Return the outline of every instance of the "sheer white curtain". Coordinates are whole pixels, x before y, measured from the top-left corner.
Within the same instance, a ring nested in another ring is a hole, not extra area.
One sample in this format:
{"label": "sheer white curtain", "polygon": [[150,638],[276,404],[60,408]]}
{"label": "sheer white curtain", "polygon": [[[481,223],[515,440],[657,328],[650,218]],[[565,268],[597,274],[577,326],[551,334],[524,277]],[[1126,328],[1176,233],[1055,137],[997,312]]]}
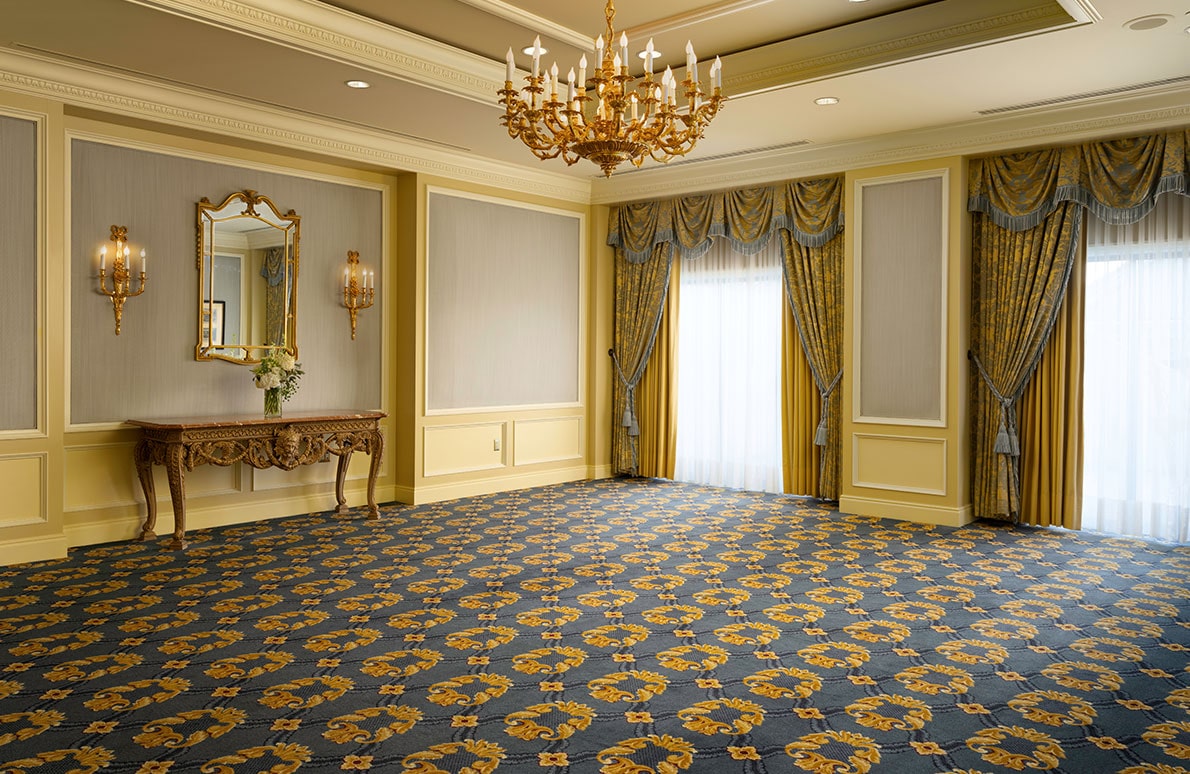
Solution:
{"label": "sheer white curtain", "polygon": [[1160,198],[1157,208],[1137,225],[1111,226],[1089,216],[1088,223],[1084,356],[1084,481],[1082,526],[1087,529],[1182,542],[1190,540],[1190,197],[1168,193]]}
{"label": "sheer white curtain", "polygon": [[780,372],[783,291],[780,249],[776,238],[758,255],[746,256],[733,250],[729,242],[719,239],[705,256],[684,262],[681,267],[677,373],[677,442],[675,476],[678,480],[734,488],[782,492]]}

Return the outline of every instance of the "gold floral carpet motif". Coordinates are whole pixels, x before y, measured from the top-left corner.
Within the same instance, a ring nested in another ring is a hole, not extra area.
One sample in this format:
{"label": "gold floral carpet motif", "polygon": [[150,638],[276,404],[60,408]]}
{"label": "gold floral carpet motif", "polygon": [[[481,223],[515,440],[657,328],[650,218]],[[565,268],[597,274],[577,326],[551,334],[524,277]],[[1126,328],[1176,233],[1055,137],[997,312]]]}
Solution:
{"label": "gold floral carpet motif", "polygon": [[577,774],[979,772],[1176,774],[1190,767],[1190,547],[985,522],[957,529],[842,515],[818,501],[650,480],[606,479],[416,506],[387,505],[380,520],[322,514],[193,532],[188,552],[134,542],[75,549],[66,560],[0,569],[0,773],[240,774],[359,771],[478,774],[496,771]]}

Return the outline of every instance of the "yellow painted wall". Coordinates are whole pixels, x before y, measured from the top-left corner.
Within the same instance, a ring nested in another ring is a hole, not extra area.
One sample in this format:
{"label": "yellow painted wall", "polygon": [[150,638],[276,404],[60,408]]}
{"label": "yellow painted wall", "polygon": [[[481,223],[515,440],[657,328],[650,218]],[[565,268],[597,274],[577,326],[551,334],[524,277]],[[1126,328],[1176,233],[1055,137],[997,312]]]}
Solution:
{"label": "yellow painted wall", "polygon": [[[38,298],[39,426],[35,431],[0,433],[0,491],[7,493],[0,511],[0,565],[60,557],[72,546],[135,539],[146,512],[131,455],[139,431],[117,426],[69,426],[69,295],[66,283],[70,191],[67,134],[81,134],[222,161],[267,166],[303,174],[385,186],[388,190],[386,254],[377,258],[384,304],[382,409],[387,411],[385,460],[377,485],[377,501],[420,502],[604,475],[607,452],[607,410],[589,411],[593,397],[605,401],[611,378],[606,359],[591,357],[591,347],[606,349],[610,334],[610,252],[598,246],[606,232],[606,209],[393,170],[389,173],[200,136],[161,128],[76,116],[57,102],[0,91],[0,112],[38,123],[41,155],[38,208],[42,218]],[[579,407],[428,417],[425,413],[425,314],[426,188],[448,188],[581,213],[588,224],[583,236],[585,302],[590,320],[581,331],[580,352],[584,360]],[[186,475],[188,529],[193,529],[328,509],[334,505],[334,461],[290,472],[202,466]],[[442,432],[447,425],[498,425],[500,445],[498,466],[455,465],[471,469],[426,476],[426,433],[438,432],[432,465],[450,464],[460,443],[469,451],[474,438]],[[366,454],[353,456],[346,489],[349,506],[364,504],[368,461]],[[155,470],[159,536],[173,528],[169,489],[160,467]],[[193,304],[193,287],[166,289],[151,285],[149,293],[177,292],[178,303]],[[317,294],[303,290],[300,303],[316,303]],[[135,369],[135,360],[112,367]]]}
{"label": "yellow painted wall", "polygon": [[[845,212],[849,213],[846,243],[844,355],[842,483],[839,507],[842,512],[887,517],[934,524],[959,525],[972,521],[969,486],[969,432],[966,399],[969,374],[966,356],[969,333],[970,238],[966,206],[966,160],[958,156],[927,161],[863,169],[847,172]],[[946,304],[943,426],[888,422],[863,422],[855,420],[856,324],[860,292],[856,280],[856,261],[861,229],[853,217],[861,183],[865,181],[944,169],[949,178],[944,208],[946,239],[943,249],[946,264],[945,291]]]}
{"label": "yellow painted wall", "polygon": [[[554,200],[530,193],[393,170],[386,173],[164,130],[74,116],[55,101],[0,92],[0,110],[38,122],[42,147],[40,209],[43,218],[39,292],[40,425],[36,431],[0,434],[0,485],[9,497],[0,512],[0,565],[60,556],[71,546],[135,538],[145,507],[130,461],[136,430],[68,428],[68,293],[64,290],[69,198],[66,133],[86,133],[212,157],[389,186],[386,251],[379,272],[385,297],[383,407],[388,412],[386,456],[377,491],[379,501],[421,502],[610,475],[611,365],[606,353],[613,336],[613,253],[605,244],[609,207]],[[428,188],[452,190],[580,213],[585,217],[583,284],[586,308],[580,337],[583,362],[579,406],[429,415],[425,411],[426,205]],[[969,520],[966,412],[969,236],[964,204],[966,162],[959,157],[948,158],[847,172],[847,212],[853,211],[855,184],[860,180],[927,169],[948,169],[946,423],[942,428],[852,422],[853,318],[846,321],[842,510],[947,524]],[[290,474],[235,468],[199,468],[188,479],[188,516],[192,528],[321,510],[333,505],[333,466],[321,465]],[[367,458],[357,454],[346,490],[351,505],[363,504]],[[159,535],[172,528],[167,485],[158,477]],[[846,231],[849,273],[856,234]],[[848,273],[848,305],[854,303],[853,277]],[[181,289],[178,299],[192,301],[190,289]]]}

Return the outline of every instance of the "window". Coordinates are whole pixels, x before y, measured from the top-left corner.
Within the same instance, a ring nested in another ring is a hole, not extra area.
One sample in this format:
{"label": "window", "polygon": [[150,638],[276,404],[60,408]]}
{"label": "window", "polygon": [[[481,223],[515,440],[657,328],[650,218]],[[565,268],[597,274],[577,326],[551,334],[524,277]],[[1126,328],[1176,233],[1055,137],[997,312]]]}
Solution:
{"label": "window", "polygon": [[1151,214],[1135,225],[1113,226],[1088,218],[1084,359],[1084,481],[1082,526],[1087,529],[1183,542],[1190,540],[1190,197],[1166,193]]}
{"label": "window", "polygon": [[675,476],[678,480],[711,485],[774,492],[782,492],[780,371],[782,312],[785,303],[779,241],[774,238],[759,254],[747,256],[735,251],[727,240],[717,240],[705,257],[683,262],[680,273],[677,378],[677,442]]}

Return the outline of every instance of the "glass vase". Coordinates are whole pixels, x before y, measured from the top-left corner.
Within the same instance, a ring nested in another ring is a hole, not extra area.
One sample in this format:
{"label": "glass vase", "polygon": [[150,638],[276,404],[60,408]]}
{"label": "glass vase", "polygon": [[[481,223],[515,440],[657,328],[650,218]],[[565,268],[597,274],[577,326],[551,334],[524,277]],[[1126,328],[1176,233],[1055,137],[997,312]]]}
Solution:
{"label": "glass vase", "polygon": [[282,401],[280,388],[264,389],[264,414],[265,418],[278,418],[282,416]]}

